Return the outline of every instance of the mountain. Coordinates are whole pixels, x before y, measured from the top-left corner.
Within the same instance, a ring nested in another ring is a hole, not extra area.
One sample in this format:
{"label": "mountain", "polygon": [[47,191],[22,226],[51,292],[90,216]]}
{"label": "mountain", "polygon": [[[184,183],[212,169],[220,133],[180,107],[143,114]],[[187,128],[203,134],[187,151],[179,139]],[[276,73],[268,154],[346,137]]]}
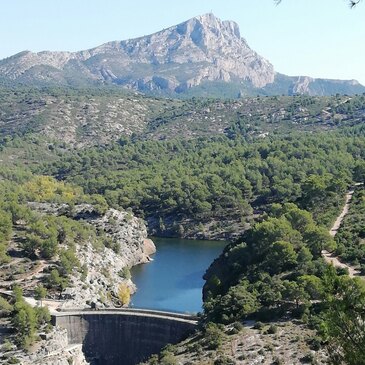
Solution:
{"label": "mountain", "polygon": [[25,51],[0,61],[0,82],[12,82],[41,85],[97,86],[110,84],[151,94],[176,96],[178,94],[185,96],[221,96],[236,97],[240,95],[251,95],[262,94],[267,95],[303,93],[313,95],[326,95],[338,93],[352,94],[365,92],[365,88],[356,81],[327,80],[304,77],[290,77],[276,73],[272,64],[259,55],[249,47],[245,39],[241,37],[238,25],[232,21],[222,21],[212,14],[205,14],[150,35],[130,40],[109,42],[95,48],[78,52],[51,52],[47,51],[36,53]]}

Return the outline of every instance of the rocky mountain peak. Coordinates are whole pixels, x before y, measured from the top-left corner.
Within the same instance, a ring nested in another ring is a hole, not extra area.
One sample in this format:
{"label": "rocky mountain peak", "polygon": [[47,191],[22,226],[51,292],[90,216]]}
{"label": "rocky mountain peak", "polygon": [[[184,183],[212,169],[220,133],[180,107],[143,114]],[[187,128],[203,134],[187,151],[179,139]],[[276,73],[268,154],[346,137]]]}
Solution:
{"label": "rocky mountain peak", "polygon": [[222,21],[218,18],[212,13],[209,13],[193,18],[199,21],[205,29],[210,30],[218,36],[222,36],[226,35],[238,38],[241,38],[238,24],[236,22],[229,20]]}
{"label": "rocky mountain peak", "polygon": [[211,13],[208,13],[203,15],[195,17],[174,27],[169,28],[172,32],[177,31],[181,35],[191,39],[195,45],[206,50],[215,49],[217,44],[224,42],[232,42],[231,38],[241,40],[239,28],[236,22],[230,21],[222,21]]}
{"label": "rocky mountain peak", "polygon": [[240,33],[238,24],[228,20],[222,21],[211,13],[197,16],[179,24],[149,35],[133,39],[109,42],[92,49],[76,52],[24,52],[0,61],[0,79],[9,80],[29,84],[47,85],[52,84],[77,86],[111,84],[115,84],[125,88],[161,95],[172,95],[176,93],[189,93],[191,88],[200,87],[201,92],[215,88],[219,95],[225,87],[228,91],[235,89],[236,95],[242,95],[241,91],[251,93],[257,93],[259,89],[268,87],[270,93],[292,93],[329,94],[339,92],[354,93],[364,90],[362,86],[347,82],[291,78],[275,73],[273,66],[265,59],[252,50]]}

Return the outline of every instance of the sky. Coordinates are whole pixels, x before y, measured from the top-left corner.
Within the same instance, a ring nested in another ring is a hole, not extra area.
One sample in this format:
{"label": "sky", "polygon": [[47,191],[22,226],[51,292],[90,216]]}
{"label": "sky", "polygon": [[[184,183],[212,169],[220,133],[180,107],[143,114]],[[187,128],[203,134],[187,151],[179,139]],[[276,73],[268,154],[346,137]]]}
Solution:
{"label": "sky", "polygon": [[274,0],[187,0],[179,1],[155,0],[0,0],[0,59],[4,58],[24,50],[39,51],[45,50],[76,51],[91,48],[109,41],[126,39],[147,35],[205,13],[211,12],[221,20],[233,20],[239,25],[241,34],[253,49],[272,63],[276,71],[289,75],[303,75],[315,77],[343,79],[355,79],[365,85],[365,0],[354,9],[350,9],[346,0],[282,0],[281,5],[275,5]]}

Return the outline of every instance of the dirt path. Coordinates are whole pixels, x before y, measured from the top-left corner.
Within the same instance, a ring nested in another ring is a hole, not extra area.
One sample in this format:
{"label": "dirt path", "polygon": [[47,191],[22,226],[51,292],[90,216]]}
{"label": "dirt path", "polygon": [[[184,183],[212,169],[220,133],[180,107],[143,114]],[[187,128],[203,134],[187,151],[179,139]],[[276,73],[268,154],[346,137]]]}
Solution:
{"label": "dirt path", "polygon": [[[327,263],[333,264],[334,267],[343,268],[347,268],[349,273],[349,277],[359,276],[360,272],[354,267],[350,265],[341,262],[338,257],[327,251],[323,249],[322,255]],[[339,228],[345,216],[347,215],[353,194],[354,194],[354,189],[351,189],[346,195],[345,204],[340,214],[334,223],[329,232],[332,237],[336,235]],[[355,186],[359,186],[363,183],[356,183]]]}
{"label": "dirt path", "polygon": [[[14,285],[14,284],[18,284],[27,281],[27,282],[36,279],[43,275],[39,274],[47,267],[51,265],[44,260],[39,260],[36,267],[30,272],[22,274],[20,278],[14,280],[8,281],[0,281],[0,287],[8,288]],[[31,285],[33,283],[29,282],[27,286]]]}

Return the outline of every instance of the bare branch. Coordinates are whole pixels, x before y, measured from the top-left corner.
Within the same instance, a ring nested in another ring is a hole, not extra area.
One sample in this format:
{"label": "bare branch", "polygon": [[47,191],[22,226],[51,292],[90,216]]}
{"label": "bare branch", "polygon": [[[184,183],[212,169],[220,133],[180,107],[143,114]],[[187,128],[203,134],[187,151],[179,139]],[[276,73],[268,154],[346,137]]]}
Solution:
{"label": "bare branch", "polygon": [[[361,2],[363,0],[348,0],[349,4],[350,7],[353,8]],[[277,6],[278,5],[283,1],[281,0],[274,0],[274,2]]]}

